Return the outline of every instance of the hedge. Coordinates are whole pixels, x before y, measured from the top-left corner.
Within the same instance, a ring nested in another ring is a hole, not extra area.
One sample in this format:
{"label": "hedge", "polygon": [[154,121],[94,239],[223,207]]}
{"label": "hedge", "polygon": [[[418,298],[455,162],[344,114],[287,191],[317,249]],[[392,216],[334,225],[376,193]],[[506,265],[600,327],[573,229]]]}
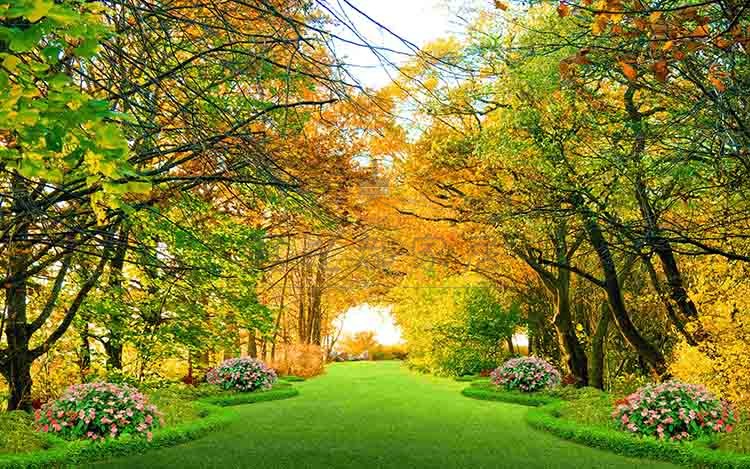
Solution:
{"label": "hedge", "polygon": [[302,382],[306,381],[306,378],[299,376],[291,375],[287,375],[279,378],[281,381],[292,382]]}
{"label": "hedge", "polygon": [[201,418],[171,427],[157,429],[153,433],[153,438],[149,441],[141,436],[125,436],[100,442],[86,441],[67,441],[50,434],[45,434],[51,447],[45,450],[9,455],[0,455],[0,469],[31,469],[53,467],[73,467],[82,462],[140,453],[150,449],[169,447],[197,439],[233,421],[237,415],[235,411],[226,407],[230,406],[283,399],[299,395],[297,390],[288,385],[262,392],[242,394],[231,396],[220,396],[202,399],[194,402]]}
{"label": "hedge", "polygon": [[624,456],[663,461],[701,469],[750,469],[750,455],[722,451],[709,448],[705,439],[678,443],[669,441],[661,441],[651,437],[637,437],[617,429],[591,425],[585,425],[560,417],[560,406],[564,403],[559,398],[532,393],[509,392],[492,387],[479,385],[475,383],[462,391],[463,395],[471,398],[504,402],[534,407],[527,412],[526,422],[533,428],[551,433],[561,438],[588,446],[613,452]]}
{"label": "hedge", "polygon": [[474,381],[480,377],[477,375],[463,375],[465,376],[460,376],[454,377],[454,380],[458,382],[470,382]]}
{"label": "hedge", "polygon": [[202,399],[201,402],[220,407],[224,407],[255,403],[290,398],[299,394],[299,391],[289,385],[281,385],[267,391],[248,393],[239,393],[228,395],[220,395]]}
{"label": "hedge", "polygon": [[635,457],[666,461],[702,469],[733,469],[750,468],[750,455],[729,452],[711,449],[705,446],[706,441],[699,440],[679,443],[667,441],[661,441],[651,437],[637,437],[615,429],[589,425],[583,425],[558,417],[561,401],[531,410],[527,413],[527,422],[534,428],[549,432],[559,437],[589,446],[607,450],[621,455]]}
{"label": "hedge", "polygon": [[517,391],[509,391],[498,389],[495,385],[483,383],[475,383],[461,391],[464,396],[480,400],[497,401],[535,407],[557,402],[558,399],[545,395],[537,393],[525,393]]}

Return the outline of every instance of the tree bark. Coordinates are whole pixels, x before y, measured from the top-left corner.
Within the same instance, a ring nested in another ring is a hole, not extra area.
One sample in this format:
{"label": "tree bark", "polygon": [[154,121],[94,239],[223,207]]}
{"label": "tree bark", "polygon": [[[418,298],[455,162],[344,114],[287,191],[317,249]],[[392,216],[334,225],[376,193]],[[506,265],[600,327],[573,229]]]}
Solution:
{"label": "tree bark", "polygon": [[624,302],[617,270],[609,245],[593,213],[584,207],[582,201],[576,201],[576,206],[582,210],[583,223],[591,244],[594,248],[604,275],[604,286],[615,322],[626,341],[643,359],[656,376],[661,379],[667,376],[667,368],[666,361],[662,353],[642,336],[636,328],[631,319]]}
{"label": "tree bark", "polygon": [[[8,244],[8,277],[18,279],[5,286],[6,294],[5,301],[7,318],[5,324],[5,333],[8,345],[6,352],[7,361],[3,365],[3,374],[9,386],[8,410],[30,410],[32,382],[30,371],[33,360],[29,348],[31,332],[27,324],[27,278],[26,273],[31,257],[31,245],[28,239],[29,227],[27,223],[21,223],[10,237]],[[15,202],[12,210],[18,217],[31,207],[32,201],[21,177],[13,175],[12,188]]]}
{"label": "tree bark", "polygon": [[109,291],[114,297],[117,307],[112,310],[110,317],[110,321],[107,341],[103,343],[104,348],[107,355],[107,365],[108,369],[122,370],[123,366],[123,349],[124,345],[123,341],[125,325],[125,318],[123,313],[120,308],[122,304],[123,270],[127,252],[128,228],[124,224],[121,230],[120,243],[117,248],[110,266]]}
{"label": "tree bark", "polygon": [[257,358],[258,354],[257,344],[256,339],[256,332],[254,329],[250,329],[248,337],[248,355],[253,358]]}
{"label": "tree bark", "polygon": [[604,378],[605,345],[611,313],[608,303],[604,302],[601,307],[600,317],[593,335],[591,345],[591,351],[589,385],[596,388],[604,390]]}

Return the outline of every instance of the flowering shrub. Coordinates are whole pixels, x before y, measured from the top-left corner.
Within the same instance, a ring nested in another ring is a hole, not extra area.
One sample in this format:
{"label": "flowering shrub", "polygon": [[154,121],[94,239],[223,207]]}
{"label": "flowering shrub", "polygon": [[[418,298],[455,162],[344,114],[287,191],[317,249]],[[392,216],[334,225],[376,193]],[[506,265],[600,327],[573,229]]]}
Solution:
{"label": "flowering shrub", "polygon": [[660,439],[681,440],[719,432],[731,432],[736,420],[735,412],[727,402],[719,400],[703,386],[687,384],[675,381],[671,381],[660,384],[644,386],[636,392],[617,402],[615,410],[612,414],[618,425],[623,429],[637,434],[654,436]]}
{"label": "flowering shrub", "polygon": [[135,388],[127,385],[118,385],[110,383],[90,383],[70,386],[60,398],[44,405],[35,412],[38,429],[43,432],[51,432],[67,439],[85,439],[98,440],[128,434],[137,434],[144,435],[150,440],[152,436],[152,430],[160,424],[161,420],[160,414],[155,406],[149,404],[147,398]]}
{"label": "flowering shrub", "polygon": [[522,357],[508,360],[501,366],[491,373],[491,381],[498,386],[503,386],[509,390],[519,390],[525,392],[531,392],[554,386],[560,383],[560,373],[550,364],[541,358],[535,357]]}
{"label": "flowering shrub", "polygon": [[276,372],[267,366],[261,361],[253,358],[243,357],[241,358],[234,358],[226,360],[208,372],[206,376],[208,382],[217,385],[226,390],[233,390],[245,392],[255,391],[259,389],[270,389],[275,382],[277,378]]}

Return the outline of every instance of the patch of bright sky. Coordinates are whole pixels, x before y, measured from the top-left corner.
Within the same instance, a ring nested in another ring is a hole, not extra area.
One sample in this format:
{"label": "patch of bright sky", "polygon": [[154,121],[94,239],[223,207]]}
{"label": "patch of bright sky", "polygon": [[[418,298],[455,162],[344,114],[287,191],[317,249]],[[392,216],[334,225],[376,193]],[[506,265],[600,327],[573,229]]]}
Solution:
{"label": "patch of bright sky", "polygon": [[[490,4],[489,0],[329,0],[324,3],[342,20],[335,33],[345,40],[335,42],[335,54],[347,63],[349,72],[356,81],[367,88],[378,89],[387,85],[398,75],[395,67],[405,64],[413,55],[416,48],[421,48],[436,40],[461,35],[466,26],[466,11],[456,6]],[[354,334],[363,331],[373,331],[381,344],[392,345],[404,342],[400,330],[395,323],[390,308],[363,304],[351,308],[337,320],[343,335]],[[347,40],[359,44],[367,43],[379,48],[377,53],[362,45],[350,44]]]}
{"label": "patch of bright sky", "polygon": [[395,345],[403,342],[400,329],[395,323],[390,307],[374,306],[363,304],[349,309],[346,313],[335,320],[337,327],[343,327],[343,332],[342,337],[345,335],[352,335],[364,331],[372,331],[376,334],[375,339],[380,343],[384,345]]}
{"label": "patch of bright sky", "polygon": [[[345,39],[360,43],[364,42],[396,52],[382,51],[385,61],[400,65],[408,61],[414,50],[410,45],[405,43],[402,39],[420,48],[435,40],[460,34],[464,29],[465,23],[447,0],[350,0],[348,5],[338,0],[329,0],[329,6],[355,29],[356,33],[341,25],[336,33]],[[351,74],[364,86],[374,89],[380,88],[390,83],[396,72],[368,48],[337,41],[335,48],[338,56],[346,59]]]}

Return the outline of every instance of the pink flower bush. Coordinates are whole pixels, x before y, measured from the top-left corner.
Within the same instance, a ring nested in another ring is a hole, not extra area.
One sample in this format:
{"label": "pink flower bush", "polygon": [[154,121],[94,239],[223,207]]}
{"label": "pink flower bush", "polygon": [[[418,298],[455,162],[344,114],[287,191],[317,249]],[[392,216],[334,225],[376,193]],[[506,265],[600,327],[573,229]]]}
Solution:
{"label": "pink flower bush", "polygon": [[737,418],[735,412],[727,402],[719,400],[703,386],[681,383],[674,380],[656,385],[648,385],[616,403],[616,407],[612,415],[618,426],[622,429],[636,434],[654,436],[659,439],[684,440],[715,433],[731,432]]}
{"label": "pink flower bush", "polygon": [[152,430],[161,424],[161,416],[155,406],[149,404],[146,396],[131,386],[106,383],[90,383],[70,386],[59,399],[46,404],[36,411],[35,417],[39,431],[50,432],[67,439],[88,439],[96,441],[128,434],[145,436],[150,440],[152,436]]}
{"label": "pink flower bush", "polygon": [[206,376],[208,382],[217,385],[226,390],[234,390],[244,392],[250,392],[262,389],[270,389],[277,380],[276,372],[261,361],[253,358],[245,357],[240,358],[234,358],[226,360],[208,372]]}
{"label": "pink flower bush", "polygon": [[525,392],[532,392],[558,385],[561,379],[560,373],[551,364],[540,358],[536,357],[522,357],[508,360],[500,367],[495,370],[491,373],[491,380],[495,385],[504,387],[509,390],[519,390]]}

